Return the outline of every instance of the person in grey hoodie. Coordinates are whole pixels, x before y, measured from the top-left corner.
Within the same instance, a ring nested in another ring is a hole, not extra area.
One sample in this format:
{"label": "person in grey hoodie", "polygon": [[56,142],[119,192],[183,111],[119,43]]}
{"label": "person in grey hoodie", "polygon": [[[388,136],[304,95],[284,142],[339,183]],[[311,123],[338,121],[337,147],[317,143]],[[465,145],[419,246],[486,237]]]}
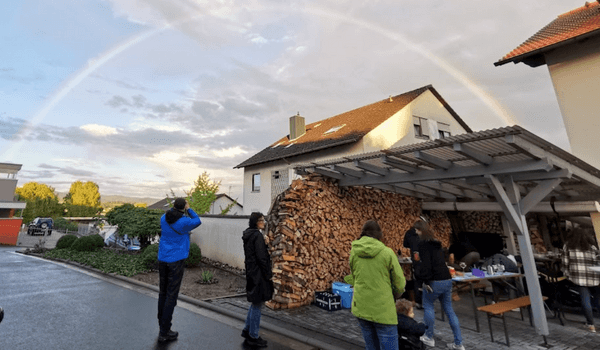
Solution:
{"label": "person in grey hoodie", "polygon": [[271,299],[274,291],[272,268],[270,256],[261,231],[265,228],[266,222],[263,214],[259,212],[254,212],[250,215],[249,224],[249,228],[243,232],[243,239],[245,259],[247,300],[251,302],[242,334],[246,343],[252,347],[266,347],[268,342],[258,335],[260,323],[262,304]]}

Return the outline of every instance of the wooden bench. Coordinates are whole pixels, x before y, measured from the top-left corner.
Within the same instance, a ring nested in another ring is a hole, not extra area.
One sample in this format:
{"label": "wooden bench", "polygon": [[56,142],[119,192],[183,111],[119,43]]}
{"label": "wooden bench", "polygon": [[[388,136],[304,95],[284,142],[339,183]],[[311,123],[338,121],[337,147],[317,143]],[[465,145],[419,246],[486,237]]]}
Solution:
{"label": "wooden bench", "polygon": [[[487,313],[489,327],[491,339],[492,342],[494,342],[491,322],[491,317],[498,317],[502,318],[506,340],[507,346],[511,347],[510,346],[509,339],[506,322],[504,314],[509,311],[514,309],[519,308],[521,313],[521,318],[523,321],[523,313],[522,308],[531,306],[531,301],[529,296],[524,296],[522,297],[483,306],[476,308],[479,310]],[[548,299],[547,297],[543,296],[544,301]],[[530,317],[530,323],[531,321],[531,315]]]}

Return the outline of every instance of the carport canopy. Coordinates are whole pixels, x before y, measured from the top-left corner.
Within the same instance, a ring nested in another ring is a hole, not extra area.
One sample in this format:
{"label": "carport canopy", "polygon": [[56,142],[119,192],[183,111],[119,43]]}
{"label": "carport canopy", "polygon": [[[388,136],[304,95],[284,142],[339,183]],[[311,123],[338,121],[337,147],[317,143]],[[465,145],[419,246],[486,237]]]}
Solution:
{"label": "carport canopy", "polygon": [[597,200],[600,196],[600,171],[576,157],[519,126],[514,126],[465,134],[368,153],[312,163],[298,164],[293,166],[298,174],[316,173],[337,180],[338,186],[365,186],[421,199],[424,210],[475,210],[502,211],[510,226],[517,235],[531,299],[536,332],[541,335],[548,335],[548,327],[525,215],[530,212],[565,212],[573,214],[587,214],[600,211]]}

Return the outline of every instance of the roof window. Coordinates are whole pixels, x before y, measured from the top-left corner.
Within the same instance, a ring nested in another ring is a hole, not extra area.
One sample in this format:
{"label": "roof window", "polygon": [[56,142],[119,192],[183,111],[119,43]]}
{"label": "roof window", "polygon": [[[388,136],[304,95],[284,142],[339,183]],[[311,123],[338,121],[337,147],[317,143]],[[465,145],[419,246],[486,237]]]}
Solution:
{"label": "roof window", "polygon": [[288,148],[296,143],[290,143],[290,144],[284,147],[284,148]]}
{"label": "roof window", "polygon": [[284,142],[283,141],[278,143],[275,145],[271,147],[274,148],[275,148],[283,144]]}
{"label": "roof window", "polygon": [[324,131],[324,135],[336,132],[337,131],[344,127],[347,124],[343,124],[343,125],[338,126],[330,128],[330,129],[325,132]]}

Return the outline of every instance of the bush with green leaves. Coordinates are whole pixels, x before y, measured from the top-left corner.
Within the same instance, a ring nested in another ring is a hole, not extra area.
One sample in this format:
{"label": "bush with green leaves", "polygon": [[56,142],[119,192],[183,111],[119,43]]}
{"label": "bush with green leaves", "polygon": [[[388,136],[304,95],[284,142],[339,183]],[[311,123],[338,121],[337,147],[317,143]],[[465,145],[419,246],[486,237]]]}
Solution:
{"label": "bush with green leaves", "polygon": [[119,252],[108,249],[101,249],[93,252],[81,251],[77,251],[65,249],[54,249],[44,254],[45,258],[61,259],[78,262],[85,265],[98,269],[105,273],[113,273],[129,277],[148,270],[142,259],[142,254],[119,254]]}
{"label": "bush with green leaves", "polygon": [[71,246],[71,250],[80,251],[95,251],[101,249],[104,245],[104,241],[101,236],[97,235],[84,236],[79,238],[75,240]]}
{"label": "bush with green leaves", "polygon": [[212,280],[214,275],[213,272],[212,272],[208,270],[204,270],[203,272],[202,270],[202,274],[201,276],[202,282],[206,282],[205,283],[213,281]]}
{"label": "bush with green leaves", "polygon": [[54,229],[58,230],[69,231],[78,231],[78,225],[62,217],[57,217],[53,219],[54,221],[54,226],[53,224]]}
{"label": "bush with green leaves", "polygon": [[145,248],[161,232],[160,219],[164,212],[159,209],[154,210],[145,208],[137,207],[131,204],[125,204],[116,207],[109,211],[106,216],[108,222],[112,225],[118,225],[118,235],[122,237],[127,234],[129,238],[138,238],[141,248]]}
{"label": "bush with green leaves", "polygon": [[201,251],[201,250],[197,244],[192,242],[190,245],[189,254],[188,258],[185,261],[185,265],[188,266],[197,266],[201,261],[202,256]]}
{"label": "bush with green leaves", "polygon": [[78,239],[77,236],[73,235],[65,235],[58,239],[55,249],[69,249],[72,245],[74,241]]}
{"label": "bush with green leaves", "polygon": [[158,260],[158,248],[159,248],[158,244],[154,244],[147,246],[143,251],[141,255],[142,255],[142,262],[143,260],[145,266],[149,268],[157,268]]}

